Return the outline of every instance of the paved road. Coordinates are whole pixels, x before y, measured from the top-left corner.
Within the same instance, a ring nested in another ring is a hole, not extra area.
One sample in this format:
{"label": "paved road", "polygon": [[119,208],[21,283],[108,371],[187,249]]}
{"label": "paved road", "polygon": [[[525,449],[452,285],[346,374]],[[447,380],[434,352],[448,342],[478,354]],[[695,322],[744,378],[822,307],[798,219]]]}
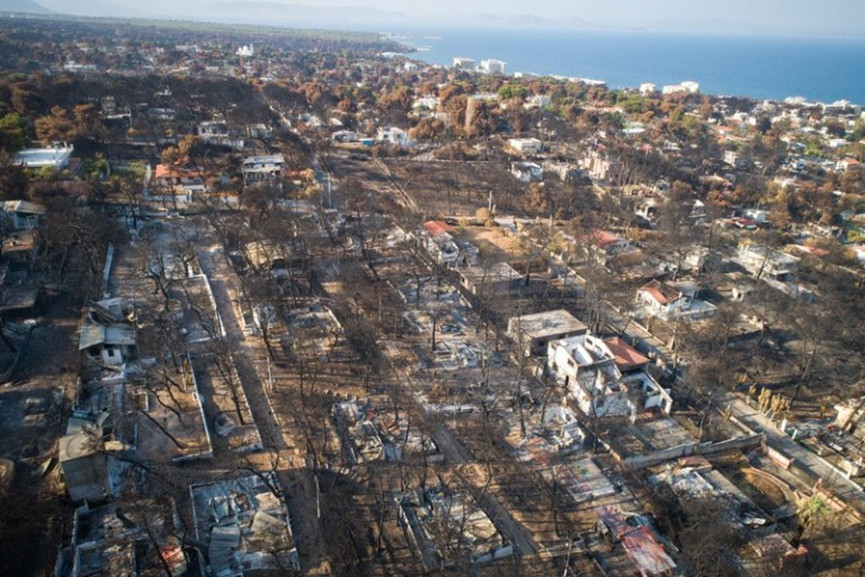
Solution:
{"label": "paved road", "polygon": [[770,446],[787,456],[794,458],[802,469],[809,473],[812,478],[822,478],[825,487],[834,491],[841,499],[849,504],[861,513],[865,514],[865,493],[859,485],[845,477],[808,449],[796,442],[786,434],[779,430],[769,418],[758,412],[744,401],[732,394],[727,394],[725,401],[725,406],[729,406],[731,413],[743,424],[758,433],[764,433]]}
{"label": "paved road", "polygon": [[[479,503],[499,530],[522,556],[530,555],[538,551],[535,544],[523,526],[512,518],[509,512],[491,493],[487,493],[479,496]],[[436,431],[434,438],[438,446],[448,460],[456,464],[476,461],[469,451],[458,442],[447,428],[443,426]],[[476,488],[472,480],[463,478],[467,486]]]}
{"label": "paved road", "polygon": [[280,426],[275,416],[264,389],[264,383],[255,368],[250,353],[250,344],[245,340],[242,327],[237,315],[237,309],[233,304],[236,299],[237,291],[233,285],[234,275],[222,251],[213,247],[198,248],[196,253],[202,272],[208,276],[216,305],[228,339],[237,343],[232,353],[237,371],[254,419],[262,438],[263,446],[268,449],[284,450],[288,448]]}

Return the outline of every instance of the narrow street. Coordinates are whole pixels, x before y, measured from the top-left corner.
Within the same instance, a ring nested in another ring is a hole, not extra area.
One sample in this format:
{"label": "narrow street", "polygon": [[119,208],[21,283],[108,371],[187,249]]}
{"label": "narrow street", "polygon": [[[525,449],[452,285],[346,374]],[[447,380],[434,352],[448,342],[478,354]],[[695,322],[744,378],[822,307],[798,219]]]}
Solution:
{"label": "narrow street", "polygon": [[265,366],[266,348],[257,338],[247,338],[239,317],[237,278],[219,245],[211,237],[209,245],[195,251],[203,273],[208,276],[218,311],[228,338],[234,343],[233,356],[236,369],[261,436],[264,448],[277,451],[276,473],[285,492],[285,499],[291,513],[291,524],[305,574],[314,575],[331,575],[331,570],[328,559],[328,551],[318,514],[316,483],[312,471],[303,467],[302,460],[292,446],[288,443],[280,422],[275,414],[265,389],[267,377],[261,367]]}
{"label": "narrow street", "polygon": [[[496,499],[495,495],[488,492],[478,496],[478,503],[488,515],[495,525],[514,547],[521,556],[531,555],[537,551],[533,541],[522,525],[515,521],[505,507]],[[449,462],[456,464],[471,462],[475,462],[469,451],[460,444],[446,427],[442,426],[436,432],[434,436],[435,441]],[[472,487],[475,485],[461,474],[467,486]]]}
{"label": "narrow street", "polygon": [[263,446],[267,449],[286,450],[288,447],[264,389],[264,383],[258,374],[250,357],[249,343],[246,338],[234,304],[237,300],[238,290],[234,283],[234,275],[220,247],[215,244],[197,249],[196,253],[202,272],[208,276],[216,305],[226,333],[237,347],[232,351],[237,371],[255,421],[261,434]]}

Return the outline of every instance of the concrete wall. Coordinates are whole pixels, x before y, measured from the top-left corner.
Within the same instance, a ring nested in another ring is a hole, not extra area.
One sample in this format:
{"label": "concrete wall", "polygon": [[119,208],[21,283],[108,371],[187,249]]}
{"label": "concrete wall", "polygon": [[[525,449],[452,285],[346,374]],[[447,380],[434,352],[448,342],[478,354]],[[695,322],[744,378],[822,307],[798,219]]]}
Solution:
{"label": "concrete wall", "polygon": [[105,455],[101,453],[95,453],[90,455],[62,462],[61,465],[70,498],[75,502],[80,502],[85,500],[96,501],[104,498],[108,492],[107,488],[108,478],[108,469]]}
{"label": "concrete wall", "polygon": [[696,454],[701,455],[711,455],[736,450],[750,449],[761,445],[765,437],[761,434],[731,439],[716,443],[689,443],[666,449],[638,455],[622,456],[613,449],[611,451],[615,458],[632,469],[637,470],[672,460]]}
{"label": "concrete wall", "polygon": [[780,467],[785,470],[789,470],[794,460],[784,455],[770,446],[766,445],[765,449],[767,457]]}

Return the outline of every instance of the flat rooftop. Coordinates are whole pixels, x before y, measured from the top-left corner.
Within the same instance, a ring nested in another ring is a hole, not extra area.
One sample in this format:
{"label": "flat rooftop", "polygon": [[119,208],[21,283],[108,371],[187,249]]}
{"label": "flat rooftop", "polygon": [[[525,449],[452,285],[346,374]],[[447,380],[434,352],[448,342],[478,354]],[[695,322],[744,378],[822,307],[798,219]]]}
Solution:
{"label": "flat rooftop", "polygon": [[500,262],[489,267],[479,266],[471,266],[457,270],[465,281],[475,285],[480,285],[505,281],[516,281],[522,278],[522,275],[506,262]]}
{"label": "flat rooftop", "polygon": [[509,320],[509,332],[514,333],[518,330],[532,339],[540,339],[554,337],[567,334],[581,334],[587,332],[588,327],[566,310],[562,309],[514,317]]}
{"label": "flat rooftop", "polygon": [[65,145],[52,147],[27,149],[22,150],[15,154],[15,161],[29,168],[41,168],[45,167],[62,168],[67,166],[74,147]]}

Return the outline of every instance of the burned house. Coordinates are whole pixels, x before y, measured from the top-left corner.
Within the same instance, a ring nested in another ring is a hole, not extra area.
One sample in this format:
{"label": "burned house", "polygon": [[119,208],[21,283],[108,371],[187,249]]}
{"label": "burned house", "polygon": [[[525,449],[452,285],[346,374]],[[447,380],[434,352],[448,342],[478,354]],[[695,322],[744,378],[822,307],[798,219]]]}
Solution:
{"label": "burned house", "polygon": [[245,158],[242,164],[242,172],[244,184],[249,185],[257,183],[276,182],[282,177],[285,166],[285,157],[281,154],[276,154],[272,155],[266,155],[250,156]]}
{"label": "burned house", "polygon": [[268,474],[192,485],[189,489],[192,507],[196,540],[207,547],[207,556],[214,575],[231,575],[237,577],[245,575],[255,575],[259,571],[280,569],[300,570],[299,557],[294,542],[287,509],[280,492],[276,478]]}
{"label": "burned house", "polygon": [[509,318],[508,324],[508,335],[522,347],[525,356],[546,354],[548,343],[555,340],[586,334],[588,330],[587,326],[565,310],[555,310]]}
{"label": "burned house", "polygon": [[91,304],[81,326],[79,348],[85,359],[98,366],[118,368],[134,358],[137,353],[137,341],[134,304],[128,299],[116,297],[96,302]]}
{"label": "burned house", "polygon": [[36,232],[32,230],[19,230],[2,239],[2,256],[5,261],[13,265],[22,268],[28,268],[34,264],[39,253],[39,244],[37,240]]}
{"label": "burned house", "polygon": [[648,518],[642,515],[630,515],[613,506],[606,505],[595,508],[599,519],[597,526],[598,533],[607,538],[613,547],[622,546],[636,573],[644,577],[673,575],[676,564],[667,552],[656,531]]}
{"label": "burned house", "polygon": [[409,492],[400,502],[401,512],[404,521],[421,551],[427,569],[432,571],[441,566],[442,560],[448,564],[447,554],[453,552],[442,550],[457,547],[459,555],[468,558],[472,564],[484,564],[513,555],[513,547],[498,530],[493,522],[467,491],[452,491],[439,487]]}
{"label": "burned house", "polygon": [[738,248],[738,261],[753,275],[757,278],[767,278],[785,283],[795,281],[798,268],[799,258],[774,249],[756,245],[740,244]]}
{"label": "burned house", "polygon": [[422,226],[419,236],[419,244],[437,264],[453,267],[458,266],[461,260],[465,265],[465,257],[460,245],[452,234],[455,228],[442,221],[426,221]]}
{"label": "burned house", "polygon": [[458,270],[461,285],[472,294],[478,296],[490,296],[507,294],[516,289],[522,277],[513,267],[506,263],[498,263],[489,267],[481,266],[469,266]]}
{"label": "burned house", "polygon": [[253,269],[259,272],[269,273],[280,280],[291,276],[290,272],[292,268],[300,268],[303,263],[298,259],[294,257],[294,252],[290,246],[273,242],[253,241],[243,246],[246,260]]}
{"label": "burned house", "polygon": [[113,577],[119,575],[134,577],[160,577],[166,574],[166,568],[173,577],[194,577],[201,574],[184,550],[180,537],[183,530],[173,502],[169,499],[138,501],[123,505],[114,503],[94,508],[86,503],[76,509],[73,521],[71,544],[60,551],[55,571],[56,577]]}
{"label": "burned house", "polygon": [[109,456],[104,447],[104,441],[106,422],[110,417],[110,412],[106,410],[94,418],[73,415],[69,421],[65,436],[60,438],[58,459],[70,498],[76,502],[85,501],[100,501],[112,493],[109,483]]}
{"label": "burned house", "polygon": [[513,162],[511,166],[510,172],[516,179],[523,183],[538,182],[543,181],[544,175],[544,171],[543,167],[535,163],[529,162]]}
{"label": "burned house", "polygon": [[654,409],[668,415],[672,408],[672,398],[646,370],[634,370],[624,374],[620,368],[620,359],[605,341],[593,335],[585,334],[548,343],[547,372],[564,385],[568,393],[576,402],[582,412],[590,417],[628,416]]}
{"label": "burned house", "polygon": [[407,412],[395,412],[390,408],[376,405],[371,402],[344,401],[334,405],[332,412],[340,434],[346,459],[350,465],[377,460],[398,461],[422,457],[425,462],[440,462],[443,458],[432,439],[421,434],[415,427],[411,427]]}
{"label": "burned house", "polygon": [[34,229],[45,220],[45,207],[40,204],[24,200],[12,200],[0,202],[0,215],[6,219],[11,229],[17,231],[31,230]]}

